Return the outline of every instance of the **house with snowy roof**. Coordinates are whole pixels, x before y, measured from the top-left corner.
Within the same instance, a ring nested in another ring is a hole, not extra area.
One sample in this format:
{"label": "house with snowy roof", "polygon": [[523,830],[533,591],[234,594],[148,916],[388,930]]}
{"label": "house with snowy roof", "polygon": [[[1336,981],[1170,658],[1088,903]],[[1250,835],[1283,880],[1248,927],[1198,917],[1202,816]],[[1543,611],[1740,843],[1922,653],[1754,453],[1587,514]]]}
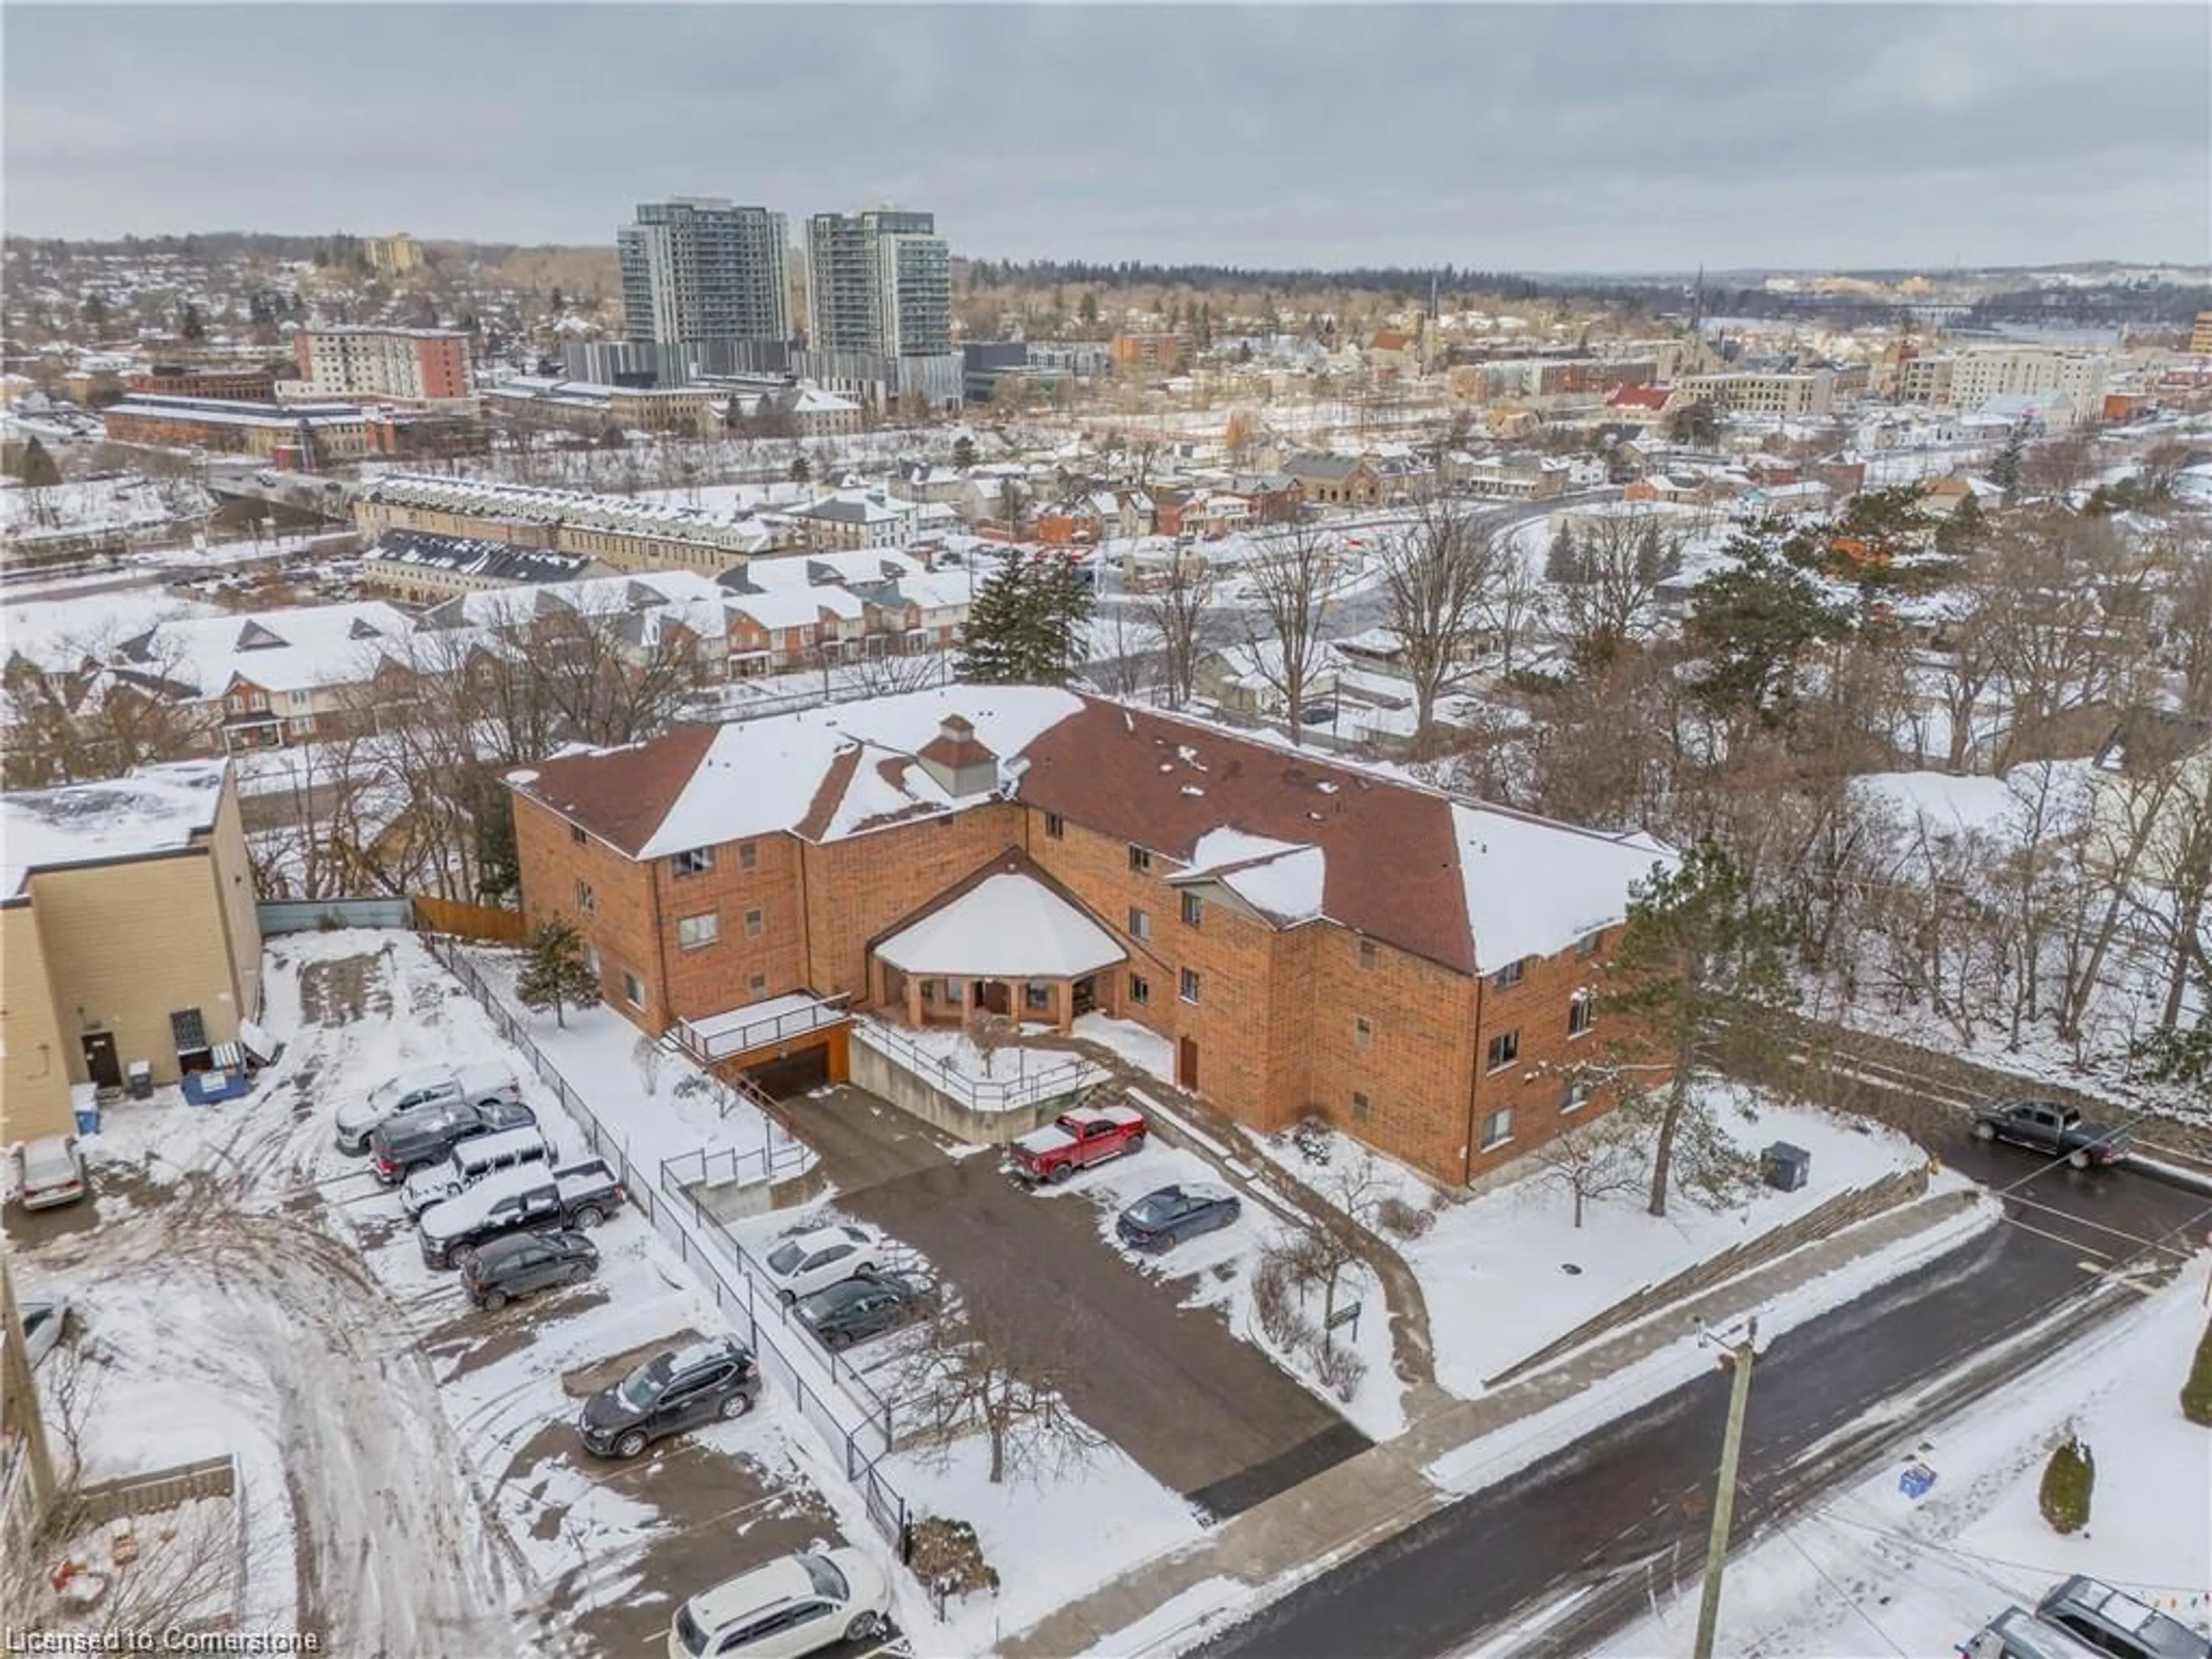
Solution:
{"label": "house with snowy roof", "polygon": [[1483,805],[1153,710],[1041,687],[952,686],[720,726],[696,726],[620,750],[569,752],[507,775],[529,920],[568,919],[582,932],[608,1003],[646,1030],[785,1092],[846,1075],[857,1051],[873,1066],[895,1046],[872,1031],[967,1022],[976,1010],[1061,1031],[1097,1014],[1141,1025],[1167,1046],[1178,1081],[1262,1132],[1317,1115],[1449,1183],[1474,1180],[1605,1106],[1576,1070],[1603,1017],[1593,997],[1598,955],[1625,917],[1632,886],[1669,855],[1648,837],[1595,832]]}

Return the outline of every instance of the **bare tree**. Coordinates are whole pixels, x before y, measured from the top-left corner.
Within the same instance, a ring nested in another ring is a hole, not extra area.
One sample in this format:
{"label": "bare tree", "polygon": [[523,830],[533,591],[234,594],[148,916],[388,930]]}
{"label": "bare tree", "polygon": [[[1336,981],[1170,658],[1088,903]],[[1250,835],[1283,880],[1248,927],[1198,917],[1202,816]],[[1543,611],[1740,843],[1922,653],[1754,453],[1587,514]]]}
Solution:
{"label": "bare tree", "polygon": [[1048,1485],[1088,1465],[1106,1442],[1105,1437],[1074,1414],[1064,1394],[1080,1348],[1067,1328],[1079,1316],[1065,1310],[1057,1332],[975,1310],[941,1313],[927,1325],[920,1345],[902,1362],[901,1395],[907,1402],[916,1443],[944,1460],[968,1437],[980,1432],[988,1450],[988,1477],[991,1484]]}
{"label": "bare tree", "polygon": [[906,652],[882,651],[868,653],[844,665],[845,678],[871,696],[895,695],[927,689],[950,681],[950,653],[939,648]]}
{"label": "bare tree", "polygon": [[1145,591],[1135,605],[1139,615],[1158,636],[1162,663],[1162,678],[1169,707],[1182,708],[1194,697],[1196,665],[1218,643],[1223,630],[1220,613],[1213,607],[1219,586],[1219,573],[1200,555],[1177,550],[1163,579]]}
{"label": "bare tree", "polygon": [[1664,576],[1665,561],[1652,559],[1643,527],[1627,516],[1601,516],[1586,528],[1578,543],[1578,580],[1559,587],[1559,609],[1570,650],[1577,664],[1586,666],[1613,661],[1627,648],[1643,643],[1653,629],[1655,593]]}
{"label": "bare tree", "polygon": [[1490,597],[1510,556],[1458,505],[1437,495],[1420,501],[1410,522],[1384,539],[1380,562],[1391,627],[1398,636],[1401,658],[1413,691],[1415,710],[1414,754],[1426,754],[1433,741],[1436,705],[1442,694],[1465,678]]}
{"label": "bare tree", "polygon": [[1509,680],[1514,673],[1516,652],[1529,634],[1541,624],[1547,608],[1547,586],[1522,559],[1508,554],[1482,602],[1481,623],[1495,640],[1500,656],[1500,674]]}
{"label": "bare tree", "polygon": [[1284,702],[1291,743],[1302,745],[1309,690],[1322,673],[1326,651],[1322,632],[1328,608],[1328,592],[1335,568],[1329,536],[1314,525],[1300,525],[1275,538],[1246,566],[1246,577],[1256,601],[1256,616],[1246,622],[1246,638],[1254,672]]}
{"label": "bare tree", "polygon": [[1539,1181],[1571,1194],[1573,1226],[1582,1228],[1588,1202],[1641,1193],[1649,1176],[1635,1127],[1625,1121],[1608,1116],[1575,1121],[1538,1148],[1534,1155]]}

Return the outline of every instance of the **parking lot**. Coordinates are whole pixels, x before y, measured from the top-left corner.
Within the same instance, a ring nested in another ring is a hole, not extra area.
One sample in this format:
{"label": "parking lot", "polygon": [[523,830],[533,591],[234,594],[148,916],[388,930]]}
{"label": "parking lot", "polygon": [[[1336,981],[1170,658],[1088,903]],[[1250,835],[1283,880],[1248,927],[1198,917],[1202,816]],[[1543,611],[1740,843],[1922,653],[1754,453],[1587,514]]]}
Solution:
{"label": "parking lot", "polygon": [[[922,1254],[957,1297],[1015,1337],[1009,1361],[1062,1371],[1070,1406],[1152,1476],[1215,1517],[1233,1515],[1364,1449],[1366,1437],[1231,1329],[1216,1310],[1185,1306],[1190,1281],[1142,1273],[1101,1237],[1097,1207],[1085,1197],[1085,1176],[1049,1198],[1024,1189],[988,1152],[961,1155],[934,1132],[864,1091],[842,1086],[788,1101],[795,1127],[820,1151],[840,1208]],[[1140,1152],[1121,1174],[1134,1175]]]}

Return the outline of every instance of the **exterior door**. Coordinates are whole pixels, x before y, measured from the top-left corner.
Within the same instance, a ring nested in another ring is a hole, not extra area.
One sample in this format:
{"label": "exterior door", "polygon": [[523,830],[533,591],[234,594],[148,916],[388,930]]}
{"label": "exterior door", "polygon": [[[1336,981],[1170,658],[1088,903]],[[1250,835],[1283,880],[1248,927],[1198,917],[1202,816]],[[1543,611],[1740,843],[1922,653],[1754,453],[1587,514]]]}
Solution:
{"label": "exterior door", "polygon": [[103,1087],[120,1088],[124,1081],[114,1037],[112,1033],[102,1031],[86,1034],[82,1040],[82,1051],[88,1074],[94,1084]]}
{"label": "exterior door", "polygon": [[1004,981],[981,981],[979,986],[979,1001],[985,1011],[993,1014],[1003,1016],[1010,1012],[1011,1004],[1009,987]]}
{"label": "exterior door", "polygon": [[1178,1042],[1177,1080],[1180,1086],[1195,1091],[1199,1086],[1199,1048],[1194,1038],[1185,1036]]}

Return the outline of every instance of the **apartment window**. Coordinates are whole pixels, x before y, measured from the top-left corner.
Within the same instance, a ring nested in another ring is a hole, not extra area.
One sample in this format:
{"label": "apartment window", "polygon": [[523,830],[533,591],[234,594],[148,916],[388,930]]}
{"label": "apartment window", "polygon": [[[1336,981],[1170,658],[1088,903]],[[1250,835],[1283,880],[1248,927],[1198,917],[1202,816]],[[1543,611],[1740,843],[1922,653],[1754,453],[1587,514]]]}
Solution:
{"label": "apartment window", "polygon": [[1044,816],[1044,831],[1048,838],[1058,840],[1064,838],[1066,825],[1064,817],[1058,812],[1047,812]]}
{"label": "apartment window", "polygon": [[754,973],[748,977],[748,993],[750,997],[757,998],[766,993],[768,983],[767,977],[764,974]]}
{"label": "apartment window", "polygon": [[1565,1085],[1559,1110],[1563,1114],[1571,1113],[1587,1103],[1590,1097],[1589,1086],[1586,1079],[1578,1075],[1569,1077]]}
{"label": "apartment window", "polygon": [[714,867],[713,848],[701,848],[678,853],[672,857],[670,862],[673,875],[681,878],[711,872]]}
{"label": "apartment window", "polygon": [[1181,896],[1181,910],[1182,921],[1185,925],[1194,927],[1201,927],[1204,904],[1200,894],[1186,892]]}
{"label": "apartment window", "polygon": [[749,841],[738,844],[738,861],[741,868],[749,871],[756,868],[758,862],[758,847],[757,842]]}
{"label": "apartment window", "polygon": [[601,959],[595,947],[588,947],[586,951],[585,961],[588,972],[595,981],[601,976],[602,970]]}
{"label": "apartment window", "polygon": [[1364,939],[1358,944],[1358,964],[1362,970],[1372,971],[1376,969],[1379,957],[1379,951],[1374,941]]}
{"label": "apartment window", "polygon": [[746,910],[744,916],[745,933],[748,938],[757,939],[763,936],[764,930],[764,914],[758,908]]}
{"label": "apartment window", "polygon": [[580,878],[575,882],[575,901],[578,909],[584,914],[596,914],[596,897],[594,890],[590,884]]}
{"label": "apartment window", "polygon": [[1578,1036],[1588,1032],[1591,1028],[1594,1008],[1594,997],[1587,991],[1577,992],[1571,1000],[1568,1014],[1567,1028],[1570,1037]]}
{"label": "apartment window", "polygon": [[709,912],[678,919],[678,927],[679,949],[694,950],[713,945],[719,938],[719,913]]}
{"label": "apartment window", "polygon": [[1604,930],[1601,929],[1584,936],[1577,944],[1578,954],[1585,957],[1592,957],[1597,954],[1601,946],[1604,937]]}
{"label": "apartment window", "polygon": [[588,839],[586,830],[580,826],[572,824],[569,828],[569,836],[573,845],[585,845]]}
{"label": "apartment window", "polygon": [[1139,846],[1132,845],[1128,848],[1128,866],[1133,872],[1149,872],[1152,867],[1152,856],[1149,851]]}
{"label": "apartment window", "polygon": [[1524,961],[1517,959],[1500,968],[1492,977],[1494,988],[1504,989],[1516,986],[1522,982],[1524,970]]}
{"label": "apartment window", "polygon": [[1201,977],[1197,970],[1187,968],[1181,970],[1179,988],[1181,999],[1185,1002],[1195,1005],[1200,1001]]}
{"label": "apartment window", "polygon": [[1363,1048],[1371,1047],[1374,1040],[1374,1028],[1371,1020],[1365,1015],[1356,1015],[1353,1021],[1353,1034],[1356,1045]]}
{"label": "apartment window", "polygon": [[1133,1006],[1148,1006],[1151,1000],[1151,989],[1148,980],[1140,975],[1130,975],[1127,984],[1128,1000]]}
{"label": "apartment window", "polygon": [[1147,941],[1152,938],[1148,913],[1141,908],[1132,906],[1128,912],[1128,931],[1132,938],[1139,941]]}
{"label": "apartment window", "polygon": [[1519,1047],[1519,1032],[1517,1028],[1492,1037],[1487,1047],[1487,1069],[1494,1071],[1512,1064],[1517,1060]]}
{"label": "apartment window", "polygon": [[642,981],[635,973],[626,969],[623,975],[623,992],[626,1000],[631,1006],[641,1009],[645,1006],[645,993]]}
{"label": "apartment window", "polygon": [[1481,1149],[1486,1152],[1504,1145],[1511,1139],[1513,1114],[1510,1108],[1493,1111],[1485,1119],[1482,1134]]}
{"label": "apartment window", "polygon": [[1046,983],[1029,982],[1024,985],[1024,1000],[1025,1010],[1038,1012],[1048,1010],[1050,1005],[1050,988]]}
{"label": "apartment window", "polygon": [[1350,1096],[1350,1114],[1356,1121],[1367,1121],[1371,1116],[1371,1100],[1367,1093],[1354,1090]]}

